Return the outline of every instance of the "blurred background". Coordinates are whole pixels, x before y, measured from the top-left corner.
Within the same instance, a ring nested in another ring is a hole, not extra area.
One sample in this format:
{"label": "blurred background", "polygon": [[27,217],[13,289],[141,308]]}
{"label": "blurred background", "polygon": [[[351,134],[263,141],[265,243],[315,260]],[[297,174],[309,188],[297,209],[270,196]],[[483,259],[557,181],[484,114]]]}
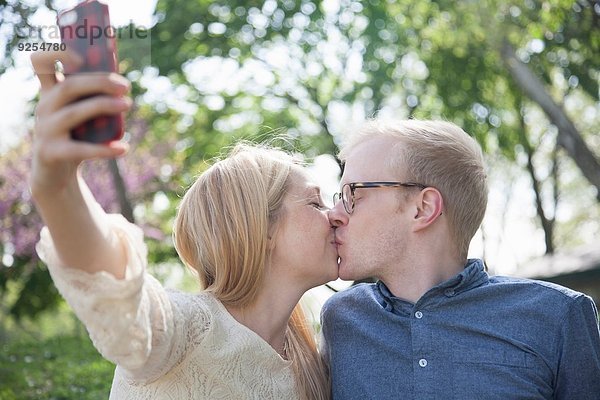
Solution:
{"label": "blurred background", "polygon": [[[584,292],[600,300],[600,2],[592,0],[478,0],[450,1],[370,0],[281,1],[132,0],[108,1],[113,25],[118,26],[120,71],[132,81],[135,106],[127,117],[127,136],[133,151],[116,162],[89,162],[84,169],[89,185],[107,211],[119,212],[145,229],[152,272],[168,286],[198,291],[194,277],[179,264],[170,236],[176,207],[184,190],[224,147],[241,138],[260,142],[285,132],[289,140],[279,143],[308,161],[327,201],[337,189],[340,170],[334,154],[354,125],[373,115],[449,120],[459,125],[478,140],[486,154],[490,184],[489,206],[483,225],[471,244],[471,256],[484,258],[491,273],[551,280]],[[34,110],[39,88],[22,43],[57,43],[56,12],[75,5],[77,0],[0,1],[0,399],[107,399],[114,366],[102,359],[91,346],[85,332],[58,295],[34,250],[42,224],[30,200],[27,184]],[[306,296],[318,329],[319,307],[333,290],[322,286]],[[329,286],[339,290],[352,283],[337,281]]]}

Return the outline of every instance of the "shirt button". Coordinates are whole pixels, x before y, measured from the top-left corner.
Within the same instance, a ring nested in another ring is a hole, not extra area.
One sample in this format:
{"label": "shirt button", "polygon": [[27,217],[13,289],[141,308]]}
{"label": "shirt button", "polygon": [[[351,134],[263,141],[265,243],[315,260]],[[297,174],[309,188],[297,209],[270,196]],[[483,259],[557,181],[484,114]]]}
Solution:
{"label": "shirt button", "polygon": [[446,289],[444,292],[444,293],[447,297],[451,297],[455,295],[455,291],[452,289]]}
{"label": "shirt button", "polygon": [[426,367],[428,363],[426,359],[420,359],[419,362],[419,366],[424,368],[425,367]]}
{"label": "shirt button", "polygon": [[415,316],[417,319],[421,319],[423,317],[423,313],[421,311],[417,311],[416,313],[415,311]]}

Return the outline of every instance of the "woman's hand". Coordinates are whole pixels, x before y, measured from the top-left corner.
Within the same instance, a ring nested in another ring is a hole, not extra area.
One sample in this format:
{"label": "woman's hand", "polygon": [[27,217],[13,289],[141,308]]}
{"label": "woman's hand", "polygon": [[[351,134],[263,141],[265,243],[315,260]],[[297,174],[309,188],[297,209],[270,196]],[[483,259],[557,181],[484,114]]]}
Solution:
{"label": "woman's hand", "polygon": [[[98,116],[115,114],[129,110],[132,101],[125,96],[129,90],[129,82],[121,76],[116,74],[91,73],[71,76],[64,78],[55,72],[55,62],[60,60],[63,64],[80,62],[78,56],[72,52],[45,52],[34,52],[31,58],[37,76],[41,84],[40,100],[36,110],[36,121],[34,131],[33,156],[30,182],[32,193],[54,193],[77,181],[77,167],[83,160],[95,158],[111,158],[123,155],[128,147],[126,143],[116,141],[108,144],[96,144],[72,140],[70,136],[70,130],[88,120]],[[94,96],[81,100],[77,99],[88,96]]]}

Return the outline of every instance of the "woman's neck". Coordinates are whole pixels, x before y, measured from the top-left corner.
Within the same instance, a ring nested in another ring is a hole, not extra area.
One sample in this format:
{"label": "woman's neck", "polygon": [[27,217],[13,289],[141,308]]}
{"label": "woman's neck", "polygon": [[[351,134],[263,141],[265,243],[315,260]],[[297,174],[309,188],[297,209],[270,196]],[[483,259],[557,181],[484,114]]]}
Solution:
{"label": "woman's neck", "polygon": [[294,308],[297,304],[302,294],[292,294],[289,290],[278,288],[266,288],[260,291],[255,301],[249,305],[241,307],[233,306],[225,306],[231,315],[240,323],[244,325],[256,333],[285,359],[285,349],[286,333],[289,319]]}

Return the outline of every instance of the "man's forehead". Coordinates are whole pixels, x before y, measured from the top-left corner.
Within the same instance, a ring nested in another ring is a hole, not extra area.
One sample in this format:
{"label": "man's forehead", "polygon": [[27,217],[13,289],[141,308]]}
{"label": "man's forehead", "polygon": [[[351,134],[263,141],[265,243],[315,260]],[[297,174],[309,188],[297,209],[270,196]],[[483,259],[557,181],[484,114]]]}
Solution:
{"label": "man's forehead", "polygon": [[393,148],[398,142],[392,138],[386,137],[377,137],[358,144],[348,153],[345,161],[344,172],[342,178],[343,183],[369,179],[372,180],[380,180],[389,179],[392,172],[391,163],[391,159]]}
{"label": "man's forehead", "polygon": [[356,157],[360,157],[372,155],[388,155],[392,149],[394,147],[398,145],[398,139],[388,136],[378,136],[369,138],[355,145],[348,154],[347,158]]}

